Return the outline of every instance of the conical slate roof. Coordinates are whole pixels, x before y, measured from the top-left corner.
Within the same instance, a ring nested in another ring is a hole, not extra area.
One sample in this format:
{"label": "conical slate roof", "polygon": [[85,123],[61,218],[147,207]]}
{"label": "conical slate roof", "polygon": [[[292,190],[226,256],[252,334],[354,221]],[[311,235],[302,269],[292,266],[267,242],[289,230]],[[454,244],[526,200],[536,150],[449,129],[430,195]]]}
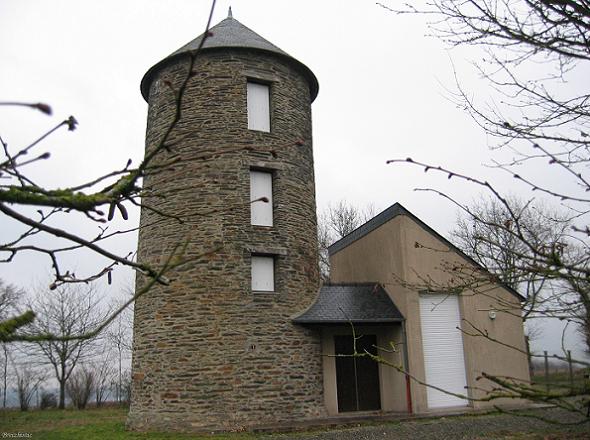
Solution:
{"label": "conical slate roof", "polygon": [[[286,60],[292,64],[294,68],[300,71],[308,81],[310,87],[311,101],[313,101],[317,95],[319,87],[317,79],[311,70],[306,66],[241,23],[230,15],[225,19],[213,27],[209,31],[210,35],[206,40],[201,50],[205,51],[223,48],[230,48],[256,50],[276,55]],[[183,55],[198,48],[204,35],[203,34],[180,48],[167,57],[150,68],[141,81],[141,91],[145,100],[148,101],[149,93],[149,88],[158,70],[172,62]]]}
{"label": "conical slate roof", "polygon": [[[271,52],[277,53],[283,56],[289,56],[289,55],[232,17],[228,17],[210,29],[210,31],[213,35],[206,39],[203,48],[224,47],[230,47],[253,48]],[[171,56],[197,49],[202,39],[203,35],[200,36],[174,52]]]}

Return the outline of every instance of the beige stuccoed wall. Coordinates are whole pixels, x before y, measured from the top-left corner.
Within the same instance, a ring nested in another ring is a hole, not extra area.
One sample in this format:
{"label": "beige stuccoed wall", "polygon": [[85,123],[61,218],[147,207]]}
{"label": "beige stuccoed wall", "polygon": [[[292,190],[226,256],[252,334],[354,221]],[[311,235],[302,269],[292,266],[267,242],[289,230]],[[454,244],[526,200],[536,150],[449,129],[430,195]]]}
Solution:
{"label": "beige stuccoed wall", "polygon": [[[467,261],[452,251],[441,241],[408,216],[399,215],[331,256],[331,282],[360,282],[377,281],[383,283],[390,296],[405,317],[408,343],[408,360],[410,373],[420,379],[425,379],[419,307],[419,290],[443,291],[455,282],[450,268],[465,265]],[[512,294],[500,287],[486,288],[476,293],[468,291],[461,294],[460,304],[465,331],[471,330],[468,321],[491,337],[518,349],[511,349],[480,337],[463,336],[468,387],[485,387],[490,385],[484,380],[477,380],[483,371],[489,374],[505,375],[525,380],[529,379],[527,356],[517,350],[525,351],[523,328],[518,301]],[[414,412],[428,411],[425,388],[413,381],[411,391]],[[483,407],[491,403],[473,401],[472,406]],[[470,397],[481,398],[483,393],[470,391]],[[493,308],[496,312],[496,320],[491,320],[488,313]]]}
{"label": "beige stuccoed wall", "polygon": [[[491,389],[495,385],[485,379],[478,379],[483,372],[492,375],[507,376],[526,381],[530,381],[529,370],[521,318],[514,315],[514,308],[509,309],[505,303],[514,302],[515,298],[503,289],[497,288],[483,294],[463,295],[461,303],[464,321],[463,330],[472,334],[476,334],[481,331],[492,339],[509,345],[515,348],[509,348],[482,336],[464,336],[464,346],[467,368],[468,385],[475,388]],[[509,403],[505,400],[497,400],[493,402],[474,402],[474,407],[485,407],[494,404]],[[481,390],[475,390],[471,396],[477,399],[484,397],[486,393]],[[489,311],[495,311],[496,318],[492,320],[489,316]]]}

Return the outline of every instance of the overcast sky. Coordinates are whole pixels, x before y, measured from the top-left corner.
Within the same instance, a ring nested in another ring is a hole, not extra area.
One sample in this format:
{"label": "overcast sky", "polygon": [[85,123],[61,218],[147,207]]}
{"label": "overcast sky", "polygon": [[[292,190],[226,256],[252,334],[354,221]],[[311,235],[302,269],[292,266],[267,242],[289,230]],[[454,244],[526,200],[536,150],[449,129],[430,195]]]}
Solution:
{"label": "overcast sky", "polygon": [[[413,157],[478,176],[491,176],[501,188],[518,192],[511,182],[481,166],[491,158],[488,139],[470,118],[450,101],[448,89],[453,89],[455,67],[463,85],[475,95],[486,94],[485,85],[478,81],[466,60],[484,56],[476,51],[461,49],[450,51],[440,41],[425,36],[427,30],[423,17],[398,16],[369,1],[304,1],[236,0],[217,2],[213,23],[223,20],[231,3],[235,18],[308,66],[319,79],[319,94],[312,107],[317,201],[320,210],[343,199],[359,207],[372,203],[378,212],[397,201],[445,236],[457,217],[455,208],[437,196],[414,192],[413,188],[431,185],[451,191],[466,200],[477,196],[477,189],[428,175],[417,169],[402,165],[386,165],[386,159]],[[0,134],[15,150],[71,114],[80,122],[79,129],[71,134],[65,130],[45,141],[39,151],[51,151],[53,157],[47,163],[30,168],[40,183],[49,187],[71,186],[123,166],[129,157],[138,163],[143,153],[147,106],[139,91],[140,80],[149,67],[203,32],[210,5],[208,1],[186,0],[67,1],[1,0],[0,5],[0,38],[1,43],[0,96],[3,100],[46,102],[54,108],[53,118],[26,109],[0,108]],[[23,287],[48,283],[50,269],[46,259],[22,256],[10,265],[0,265],[0,278]],[[98,263],[82,253],[66,261],[81,275]],[[113,245],[120,252],[135,251],[134,235]],[[132,285],[130,273],[123,271],[116,272],[117,288]],[[542,343],[553,351],[559,349],[559,340],[549,331]],[[16,227],[0,217],[2,235],[16,232]],[[76,229],[80,223],[69,218],[67,225]],[[136,224],[138,213],[134,212],[129,224]],[[85,233],[96,233],[96,229],[81,229]]]}

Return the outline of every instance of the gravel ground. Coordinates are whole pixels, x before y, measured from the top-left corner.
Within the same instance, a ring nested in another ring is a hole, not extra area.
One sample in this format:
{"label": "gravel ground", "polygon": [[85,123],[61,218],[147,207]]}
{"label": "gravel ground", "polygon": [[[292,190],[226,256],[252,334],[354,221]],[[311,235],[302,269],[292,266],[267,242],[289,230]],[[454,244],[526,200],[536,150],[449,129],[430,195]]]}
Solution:
{"label": "gravel ground", "polygon": [[[501,414],[486,414],[488,415],[447,417],[378,424],[365,425],[340,429],[302,433],[293,433],[276,436],[280,440],[379,440],[410,439],[422,440],[439,439],[505,439],[511,438],[524,439],[534,439],[538,438],[551,439],[590,439],[590,422],[571,426],[550,424],[534,418]],[[571,414],[562,410],[549,408],[528,411],[525,413],[572,423],[576,418]]]}

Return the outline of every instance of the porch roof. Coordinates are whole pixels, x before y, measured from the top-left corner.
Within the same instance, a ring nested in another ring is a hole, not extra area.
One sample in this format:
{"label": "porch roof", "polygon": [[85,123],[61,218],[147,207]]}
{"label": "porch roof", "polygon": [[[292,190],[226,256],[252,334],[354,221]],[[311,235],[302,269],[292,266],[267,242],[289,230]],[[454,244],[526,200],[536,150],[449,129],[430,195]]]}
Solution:
{"label": "porch roof", "polygon": [[361,324],[393,323],[403,321],[404,317],[388,295],[383,286],[377,283],[353,283],[349,284],[326,284],[322,286],[315,303],[292,321],[297,324],[346,324],[351,323]]}

